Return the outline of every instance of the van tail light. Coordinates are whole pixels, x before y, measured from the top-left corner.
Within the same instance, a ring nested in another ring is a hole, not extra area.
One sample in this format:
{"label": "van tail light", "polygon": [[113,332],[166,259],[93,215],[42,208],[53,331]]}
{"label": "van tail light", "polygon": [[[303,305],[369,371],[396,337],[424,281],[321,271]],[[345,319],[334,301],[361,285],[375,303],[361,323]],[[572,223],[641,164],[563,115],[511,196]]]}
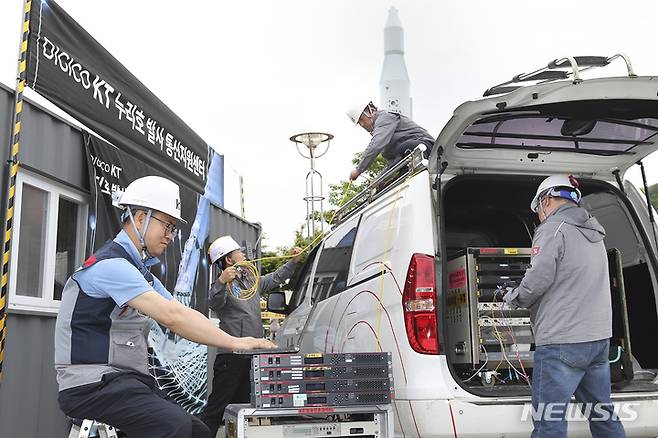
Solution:
{"label": "van tail light", "polygon": [[438,341],[438,334],[435,281],[435,263],[433,257],[423,254],[414,254],[410,263],[404,287],[402,302],[407,336],[411,346],[415,351],[425,354],[439,354]]}

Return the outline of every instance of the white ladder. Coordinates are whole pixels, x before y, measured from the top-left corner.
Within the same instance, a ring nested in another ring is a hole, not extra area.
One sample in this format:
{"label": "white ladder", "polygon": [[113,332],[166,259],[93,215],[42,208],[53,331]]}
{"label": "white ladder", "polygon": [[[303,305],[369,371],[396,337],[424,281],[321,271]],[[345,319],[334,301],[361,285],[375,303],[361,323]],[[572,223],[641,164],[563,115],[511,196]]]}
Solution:
{"label": "white ladder", "polygon": [[[112,426],[92,420],[85,419],[80,426],[73,424],[70,431],[68,438],[89,438],[90,436],[94,436],[100,438],[117,438],[116,429]],[[95,435],[89,435],[95,433]]]}

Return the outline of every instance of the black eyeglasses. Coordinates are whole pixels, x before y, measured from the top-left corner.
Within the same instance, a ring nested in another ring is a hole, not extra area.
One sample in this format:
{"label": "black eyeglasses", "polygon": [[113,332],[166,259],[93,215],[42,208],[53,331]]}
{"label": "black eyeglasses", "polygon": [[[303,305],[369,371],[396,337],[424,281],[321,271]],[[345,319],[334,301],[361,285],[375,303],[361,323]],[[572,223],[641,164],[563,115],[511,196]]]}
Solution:
{"label": "black eyeglasses", "polygon": [[174,235],[175,235],[178,229],[178,228],[177,224],[168,222],[160,219],[154,216],[151,216],[151,218],[156,220],[164,225],[165,225],[165,231],[173,236]]}

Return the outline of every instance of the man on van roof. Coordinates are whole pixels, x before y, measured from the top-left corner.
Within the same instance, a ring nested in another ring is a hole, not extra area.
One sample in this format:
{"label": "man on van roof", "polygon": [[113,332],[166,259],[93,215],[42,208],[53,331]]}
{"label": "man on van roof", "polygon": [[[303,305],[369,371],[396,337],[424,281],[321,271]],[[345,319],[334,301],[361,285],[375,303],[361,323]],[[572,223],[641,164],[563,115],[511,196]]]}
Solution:
{"label": "man on van roof", "polygon": [[598,221],[579,205],[581,198],[578,181],[572,176],[554,175],[547,178],[540,184],[530,205],[531,210],[537,214],[541,223],[537,229],[533,238],[531,263],[519,286],[505,295],[504,300],[513,307],[529,308],[536,348],[532,381],[532,404],[539,416],[534,421],[533,437],[567,437],[567,426],[565,416],[572,394],[578,403],[590,404],[586,411],[593,436],[606,438],[625,437],[623,426],[613,411],[610,395],[609,339],[612,335],[612,312],[607,257],[604,243],[605,231]]}
{"label": "man on van roof", "polygon": [[181,336],[194,342],[230,349],[270,348],[274,346],[270,341],[251,337],[234,337],[214,326],[204,315],[178,302],[156,277],[150,273],[149,267],[160,262],[158,258],[174,238],[179,222],[183,223],[178,185],[162,177],[148,176],[133,181],[119,197],[118,204],[123,210],[121,231],[86,260],[82,266],[71,275],[64,288],[55,328],[55,364],[59,389],[59,403],[63,412],[71,418],[96,420],[117,427],[131,437],[210,438],[210,432],[203,423],[163,396],[149,372],[147,350],[147,336],[153,319]]}
{"label": "man on van roof", "polygon": [[353,123],[359,125],[372,135],[372,139],[364,152],[360,164],[350,173],[349,180],[353,181],[370,167],[379,154],[383,155],[390,167],[406,155],[410,153],[420,144],[425,144],[428,156],[435,141],[427,131],[405,116],[394,112],[380,110],[370,101],[359,101],[348,108],[347,115]]}

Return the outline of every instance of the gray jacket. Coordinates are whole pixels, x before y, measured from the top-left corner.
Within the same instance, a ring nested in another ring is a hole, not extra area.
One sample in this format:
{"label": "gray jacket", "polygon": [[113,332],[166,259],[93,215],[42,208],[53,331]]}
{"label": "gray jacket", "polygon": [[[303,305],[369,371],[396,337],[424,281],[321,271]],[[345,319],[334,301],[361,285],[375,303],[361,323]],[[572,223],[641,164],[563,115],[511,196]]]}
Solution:
{"label": "gray jacket", "polygon": [[[260,300],[262,292],[270,291],[292,276],[297,264],[291,260],[272,273],[260,277],[257,293],[248,300],[239,300],[233,292],[229,291],[227,285],[217,281],[212,286],[209,292],[209,307],[216,312],[220,320],[219,327],[231,335],[239,337],[249,336],[258,338],[263,337],[264,332],[261,317]],[[238,277],[234,282],[234,286],[244,290],[252,285],[245,284],[245,280]],[[218,349],[219,352],[226,353],[231,351]]]}
{"label": "gray jacket", "polygon": [[503,298],[509,304],[530,309],[530,315],[536,345],[586,342],[610,338],[612,334],[612,312],[607,257],[604,243],[605,231],[598,221],[585,210],[569,202],[555,210],[537,229],[533,238],[531,266],[526,272],[519,286]]}
{"label": "gray jacket", "polygon": [[382,154],[390,166],[396,162],[407,150],[412,151],[420,143],[424,143],[430,150],[435,141],[427,131],[405,116],[389,112],[382,110],[378,110],[375,115],[374,128],[372,134],[372,138],[364,153],[361,161],[356,169],[362,174],[372,164],[379,154]]}

